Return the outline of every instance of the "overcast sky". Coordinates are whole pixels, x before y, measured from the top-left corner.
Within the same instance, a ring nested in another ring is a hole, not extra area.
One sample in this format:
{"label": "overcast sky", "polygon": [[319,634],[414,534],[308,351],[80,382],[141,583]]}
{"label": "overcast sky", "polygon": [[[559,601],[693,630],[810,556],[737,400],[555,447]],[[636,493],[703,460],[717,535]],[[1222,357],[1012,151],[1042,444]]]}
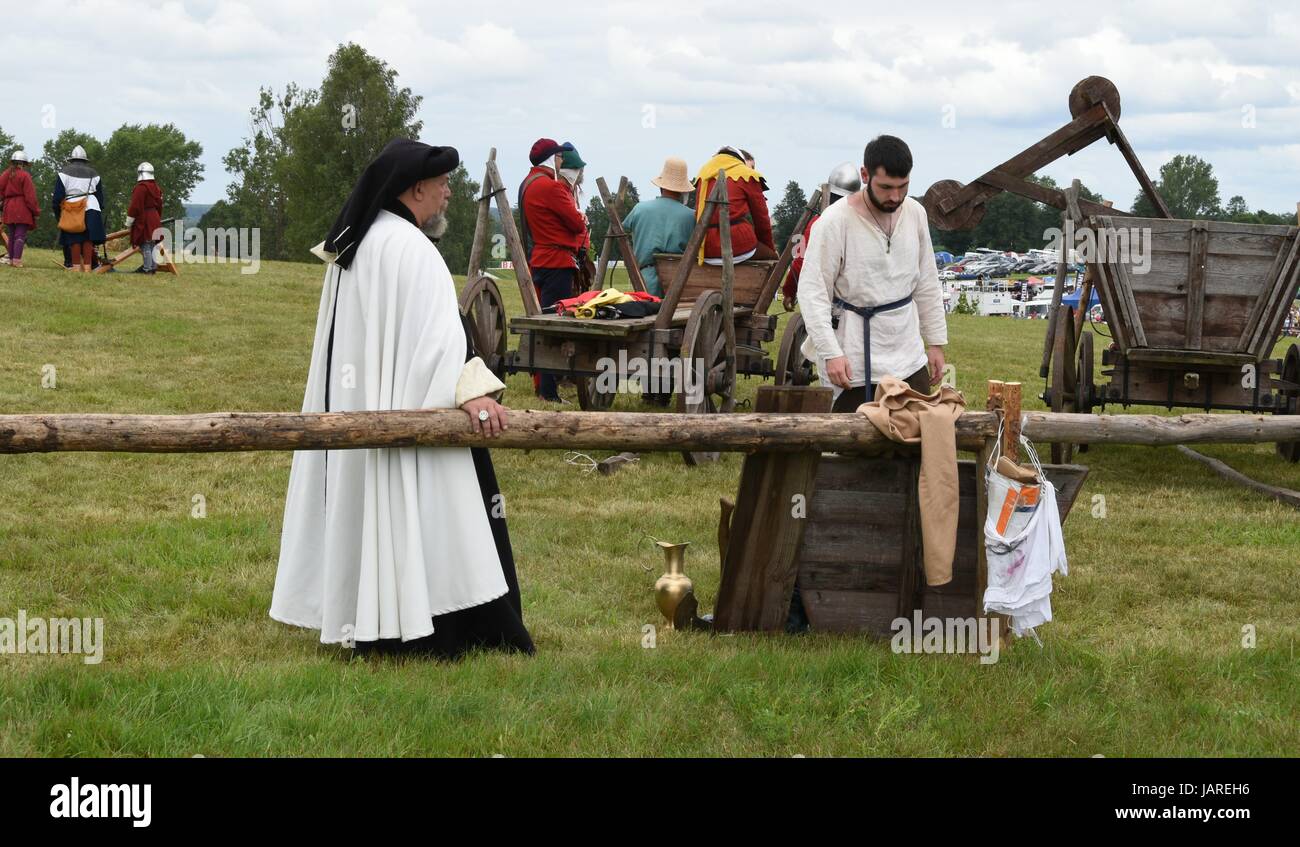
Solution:
{"label": "overcast sky", "polygon": [[[204,146],[205,177],[190,202],[209,203],[223,198],[228,179],[220,158],[248,134],[248,114],[260,86],[319,85],[327,57],[340,42],[353,40],[397,69],[401,83],[423,97],[424,141],[456,146],[477,180],[490,146],[496,146],[505,180],[515,185],[527,168],[527,149],[539,135],[574,141],[589,164],[589,178],[628,175],[645,192],[666,154],[683,156],[694,172],[719,145],[734,144],[753,151],[777,201],[789,178],[811,189],[841,160],[860,160],[865,142],[882,131],[903,136],[915,153],[914,195],[943,177],[969,181],[1068,121],[1067,94],[1075,82],[1094,73],[1114,80],[1122,96],[1122,126],[1150,174],[1176,153],[1194,153],[1213,163],[1224,202],[1240,193],[1253,209],[1292,210],[1300,196],[1300,4],[1240,2],[1062,3],[955,3],[685,2],[645,0],[595,6],[498,0],[448,3],[378,2],[145,2],[90,0],[34,3],[6,13],[0,37],[6,81],[0,125],[31,151],[70,126],[106,139],[123,122],[172,122]],[[1043,171],[1064,183],[1076,177],[1127,209],[1138,188],[1117,150],[1103,141]]]}

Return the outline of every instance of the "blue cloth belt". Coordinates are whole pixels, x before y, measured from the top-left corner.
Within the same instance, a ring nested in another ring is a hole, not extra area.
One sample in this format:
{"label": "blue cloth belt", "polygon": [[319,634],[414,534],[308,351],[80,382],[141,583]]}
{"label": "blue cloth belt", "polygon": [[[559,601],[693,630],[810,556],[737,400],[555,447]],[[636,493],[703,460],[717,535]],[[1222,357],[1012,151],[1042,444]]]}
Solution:
{"label": "blue cloth belt", "polygon": [[874,391],[875,385],[872,379],[871,354],[871,320],[874,315],[903,307],[912,302],[912,294],[892,302],[869,307],[856,306],[836,296],[833,301],[834,305],[853,312],[861,316],[864,322],[863,334],[864,338],[864,366],[867,391],[866,396],[867,402],[871,402],[874,398]]}

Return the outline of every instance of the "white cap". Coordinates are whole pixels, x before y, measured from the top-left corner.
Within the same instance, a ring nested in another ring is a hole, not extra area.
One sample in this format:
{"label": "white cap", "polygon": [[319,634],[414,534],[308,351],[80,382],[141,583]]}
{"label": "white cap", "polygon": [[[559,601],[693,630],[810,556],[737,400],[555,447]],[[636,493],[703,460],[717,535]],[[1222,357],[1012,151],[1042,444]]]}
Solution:
{"label": "white cap", "polygon": [[16,149],[10,157],[10,162],[17,162],[30,163],[27,155],[23,149]]}

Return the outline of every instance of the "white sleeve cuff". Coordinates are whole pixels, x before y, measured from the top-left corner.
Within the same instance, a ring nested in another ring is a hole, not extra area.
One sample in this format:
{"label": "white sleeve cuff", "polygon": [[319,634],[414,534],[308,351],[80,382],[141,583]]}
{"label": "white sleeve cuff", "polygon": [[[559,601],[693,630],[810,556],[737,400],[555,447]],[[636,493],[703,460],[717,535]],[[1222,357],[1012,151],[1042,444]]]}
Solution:
{"label": "white sleeve cuff", "polygon": [[490,371],[480,357],[475,357],[466,362],[459,377],[456,390],[455,403],[458,408],[468,401],[484,396],[500,394],[507,387]]}

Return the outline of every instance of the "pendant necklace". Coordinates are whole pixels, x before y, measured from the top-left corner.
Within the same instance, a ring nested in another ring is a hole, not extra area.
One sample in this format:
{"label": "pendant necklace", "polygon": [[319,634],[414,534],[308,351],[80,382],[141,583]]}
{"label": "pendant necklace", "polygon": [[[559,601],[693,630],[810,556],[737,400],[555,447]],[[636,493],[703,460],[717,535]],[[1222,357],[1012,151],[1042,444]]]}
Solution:
{"label": "pendant necklace", "polygon": [[886,254],[891,252],[893,226],[892,225],[889,232],[885,232],[884,226],[880,222],[875,213],[872,202],[870,197],[864,197],[865,205],[879,229],[886,238]]}

